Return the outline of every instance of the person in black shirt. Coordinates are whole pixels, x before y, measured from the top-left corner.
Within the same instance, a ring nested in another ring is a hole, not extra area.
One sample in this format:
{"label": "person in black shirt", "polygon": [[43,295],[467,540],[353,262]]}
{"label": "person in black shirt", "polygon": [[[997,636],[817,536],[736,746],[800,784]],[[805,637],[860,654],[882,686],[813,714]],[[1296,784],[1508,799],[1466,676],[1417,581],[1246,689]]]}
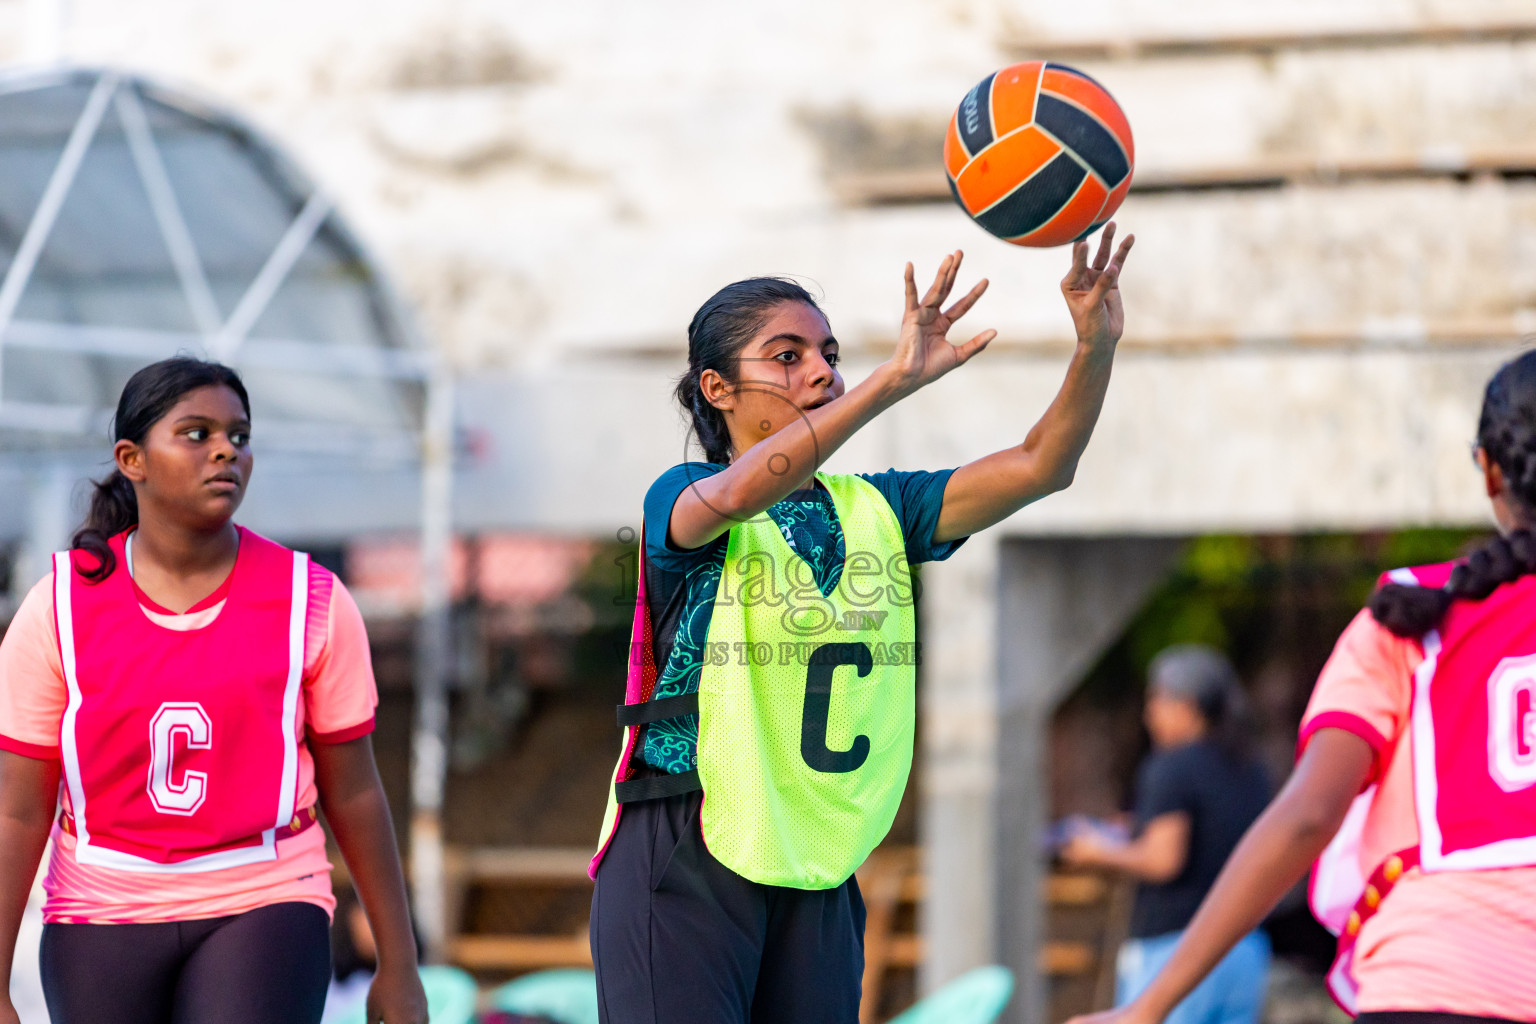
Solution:
{"label": "person in black shirt", "polygon": [[[1094,834],[1074,837],[1061,852],[1068,864],[1120,871],[1139,880],[1128,940],[1122,948],[1117,966],[1117,1005],[1124,1005],[1140,993],[1168,957],[1241,836],[1265,808],[1271,791],[1264,769],[1246,753],[1246,705],[1236,673],[1223,654],[1201,645],[1180,645],[1162,651],[1150,665],[1145,720],[1155,750],[1139,767],[1135,784],[1135,833],[1129,843],[1113,844]],[[1258,930],[1245,937],[1168,1018],[1166,1024],[1255,1024],[1261,1012],[1270,951],[1267,938]]]}

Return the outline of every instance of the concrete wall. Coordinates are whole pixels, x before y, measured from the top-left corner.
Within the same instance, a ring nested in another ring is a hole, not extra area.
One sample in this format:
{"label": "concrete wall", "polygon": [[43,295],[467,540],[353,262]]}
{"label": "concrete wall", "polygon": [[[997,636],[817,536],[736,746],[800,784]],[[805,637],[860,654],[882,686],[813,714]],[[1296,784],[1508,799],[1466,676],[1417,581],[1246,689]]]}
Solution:
{"label": "concrete wall", "polygon": [[[0,0],[0,62],[68,57],[130,66],[240,108],[297,153],[376,248],[464,378],[459,415],[474,444],[459,470],[459,524],[607,534],[635,522],[645,486],[684,452],[684,434],[667,396],[691,311],[721,283],[751,273],[800,273],[819,287],[857,379],[887,350],[899,320],[902,263],[930,272],[943,252],[966,246],[969,271],[995,281],[973,324],[1003,331],[992,352],[876,421],[831,461],[832,469],[949,466],[1019,440],[1058,386],[1070,330],[1057,290],[1065,253],[1020,251],[987,238],[946,202],[874,207],[848,203],[860,175],[934,171],[937,134],[963,92],[994,67],[1037,53],[1064,53],[1119,95],[1136,129],[1141,176],[1170,185],[1252,168],[1321,168],[1280,188],[1133,193],[1119,220],[1140,238],[1124,283],[1129,328],[1102,423],[1071,491],[1028,509],[928,573],[924,825],[934,899],[927,917],[930,983],[997,956],[1027,971],[1039,798],[1030,773],[1039,724],[1063,682],[1123,616],[1060,563],[1064,542],[1020,538],[1147,537],[1138,589],[1152,584],[1163,539],[1207,531],[1331,530],[1483,522],[1486,514],[1466,453],[1483,380],[1536,329],[1536,190],[1525,132],[1536,114],[1536,21],[1526,0],[1103,0],[1065,5],[1022,0],[781,0],[771,3],[443,0],[229,0]],[[299,534],[320,528],[281,495],[300,487],[309,507],[377,495],[354,519],[358,531],[411,525],[415,483],[335,467],[321,478],[257,481],[248,511],[253,526]],[[1326,168],[1373,161],[1403,173],[1334,179]],[[1075,633],[1041,616],[1077,601],[1088,619]],[[1435,168],[1484,167],[1450,177]]]}

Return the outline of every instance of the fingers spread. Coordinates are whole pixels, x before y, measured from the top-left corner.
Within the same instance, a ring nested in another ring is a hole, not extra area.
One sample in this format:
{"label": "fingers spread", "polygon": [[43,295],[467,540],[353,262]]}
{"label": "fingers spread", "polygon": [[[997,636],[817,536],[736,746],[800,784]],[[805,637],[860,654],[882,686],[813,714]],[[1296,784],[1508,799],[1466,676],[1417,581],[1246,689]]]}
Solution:
{"label": "fingers spread", "polygon": [[945,283],[948,277],[950,266],[953,260],[953,256],[946,256],[940,266],[933,283],[928,290],[923,299],[922,306],[936,307],[942,302]]}
{"label": "fingers spread", "polygon": [[1126,258],[1135,240],[1135,235],[1127,235],[1106,268],[1099,276],[1091,291],[1091,301],[1096,302],[1101,301],[1108,292],[1118,287],[1118,280]]}
{"label": "fingers spread", "polygon": [[1072,289],[1084,276],[1087,272],[1087,257],[1088,247],[1085,241],[1078,241],[1073,243],[1072,250],[1072,264],[1067,274],[1062,281],[1062,286],[1064,290]]}
{"label": "fingers spread", "polygon": [[1113,269],[1118,273],[1119,269],[1123,267],[1127,256],[1133,245],[1135,240],[1135,235],[1128,235],[1123,241],[1117,251],[1111,263]]}
{"label": "fingers spread", "polygon": [[915,286],[914,265],[909,261],[905,266],[904,274],[905,294],[906,300],[905,307],[908,312],[917,309],[917,295]]}
{"label": "fingers spread", "polygon": [[990,329],[980,333],[964,344],[955,346],[957,365],[964,363],[987,347],[989,343],[997,337],[998,331]]}
{"label": "fingers spread", "polygon": [[955,285],[963,258],[963,251],[957,249],[953,255],[943,292],[940,301],[946,298]]}
{"label": "fingers spread", "polygon": [[1109,260],[1116,228],[1116,224],[1112,221],[1106,224],[1101,234],[1098,248],[1093,265],[1096,270],[1104,270]]}
{"label": "fingers spread", "polygon": [[982,279],[972,290],[955,302],[944,314],[948,320],[952,323],[964,315],[986,291],[989,286],[989,279]]}

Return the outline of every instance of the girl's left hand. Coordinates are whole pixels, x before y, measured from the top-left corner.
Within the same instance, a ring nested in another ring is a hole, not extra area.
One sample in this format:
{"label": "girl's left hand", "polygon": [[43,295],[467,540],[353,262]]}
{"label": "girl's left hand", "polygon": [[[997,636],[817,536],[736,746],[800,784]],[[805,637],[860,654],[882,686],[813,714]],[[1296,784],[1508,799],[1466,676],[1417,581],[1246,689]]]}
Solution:
{"label": "girl's left hand", "polygon": [[949,343],[947,336],[950,329],[975,303],[987,289],[988,281],[984,279],[946,309],[941,308],[954,287],[964,254],[958,250],[943,259],[933,283],[920,302],[916,288],[913,265],[909,262],[905,268],[905,307],[901,330],[893,356],[887,365],[895,374],[905,393],[910,393],[939,378],[979,353],[998,333],[987,329],[963,344]]}
{"label": "girl's left hand", "polygon": [[426,996],[419,975],[412,964],[404,969],[390,969],[381,965],[370,986],[366,1002],[366,1019],[368,1024],[428,1024],[429,1017]]}
{"label": "girl's left hand", "polygon": [[1127,235],[1111,259],[1110,253],[1116,229],[1115,222],[1110,222],[1103,228],[1097,254],[1091,266],[1087,262],[1088,245],[1085,240],[1072,244],[1073,265],[1060,284],[1076,329],[1079,342],[1091,345],[1112,345],[1120,339],[1124,326],[1124,314],[1118,280],[1127,256],[1134,242],[1134,235]]}

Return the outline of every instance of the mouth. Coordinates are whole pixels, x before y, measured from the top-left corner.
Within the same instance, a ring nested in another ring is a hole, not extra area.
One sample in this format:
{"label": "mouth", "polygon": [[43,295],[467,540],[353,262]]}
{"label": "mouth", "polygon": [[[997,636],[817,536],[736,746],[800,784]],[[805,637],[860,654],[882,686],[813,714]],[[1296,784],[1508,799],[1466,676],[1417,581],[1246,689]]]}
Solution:
{"label": "mouth", "polygon": [[833,396],[828,395],[820,398],[814,401],[804,408],[807,412],[824,406],[834,400]]}
{"label": "mouth", "polygon": [[207,479],[205,485],[220,492],[227,493],[237,491],[241,488],[242,484],[240,480],[235,474],[226,472],[217,474]]}

